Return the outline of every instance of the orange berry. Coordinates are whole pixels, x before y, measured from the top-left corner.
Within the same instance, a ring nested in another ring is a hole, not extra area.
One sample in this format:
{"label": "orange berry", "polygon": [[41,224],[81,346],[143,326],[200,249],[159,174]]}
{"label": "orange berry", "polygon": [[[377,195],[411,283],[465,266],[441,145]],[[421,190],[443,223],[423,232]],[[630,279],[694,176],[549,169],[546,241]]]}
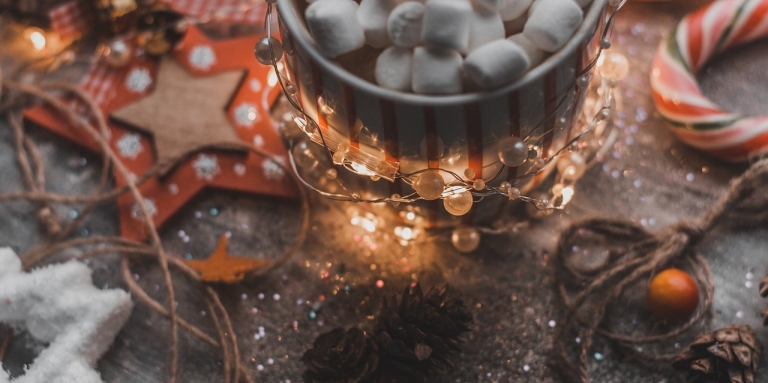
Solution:
{"label": "orange berry", "polygon": [[684,320],[690,317],[697,308],[699,301],[699,293],[697,284],[691,276],[684,271],[674,268],[670,268],[656,275],[651,281],[648,287],[648,302],[651,310],[659,319],[666,320],[671,322]]}

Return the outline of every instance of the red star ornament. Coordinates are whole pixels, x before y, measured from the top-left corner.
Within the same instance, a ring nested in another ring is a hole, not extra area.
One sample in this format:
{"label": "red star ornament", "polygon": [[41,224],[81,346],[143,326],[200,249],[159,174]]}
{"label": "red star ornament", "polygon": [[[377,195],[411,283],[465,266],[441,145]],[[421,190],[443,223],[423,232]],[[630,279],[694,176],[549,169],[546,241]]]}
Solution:
{"label": "red star ornament", "polygon": [[[254,45],[263,36],[258,36],[212,41],[196,28],[191,26],[184,38],[173,51],[173,58],[194,76],[201,77],[236,71],[245,71],[245,75],[225,109],[230,125],[220,129],[234,129],[240,139],[252,143],[287,163],[287,153],[269,113],[280,92],[273,69],[258,63],[252,55]],[[277,165],[257,154],[207,150],[196,154],[181,163],[164,176],[150,178],[139,187],[155,224],[159,227],[206,187],[287,198],[297,198],[295,186]],[[157,79],[158,61],[142,56],[136,56],[128,66],[118,69],[112,69],[98,63],[103,81],[87,90],[93,95],[106,117],[153,92]],[[110,146],[137,178],[153,167],[157,161],[152,136],[110,119]],[[24,114],[27,121],[58,134],[95,152],[99,151],[98,145],[83,132],[66,124],[51,110],[43,105],[27,109]],[[143,240],[147,234],[135,201],[129,193],[118,198],[119,219],[122,237],[135,240]],[[116,187],[125,186],[125,181],[115,172]]]}

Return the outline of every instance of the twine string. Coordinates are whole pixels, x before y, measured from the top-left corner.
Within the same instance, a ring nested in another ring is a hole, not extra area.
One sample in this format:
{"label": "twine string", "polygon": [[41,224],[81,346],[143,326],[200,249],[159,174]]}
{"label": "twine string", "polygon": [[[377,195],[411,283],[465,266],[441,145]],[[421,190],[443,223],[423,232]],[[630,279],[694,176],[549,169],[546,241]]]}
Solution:
{"label": "twine string", "polygon": [[[589,350],[598,334],[615,341],[623,348],[632,352],[641,360],[670,360],[675,355],[637,351],[636,344],[659,344],[681,334],[700,322],[705,315],[711,314],[713,291],[712,274],[707,260],[695,251],[696,246],[718,226],[736,221],[740,224],[760,222],[765,219],[768,212],[768,195],[764,188],[768,186],[768,158],[755,163],[742,175],[732,181],[728,190],[712,206],[697,219],[680,222],[654,234],[631,220],[619,218],[590,218],[574,223],[561,234],[554,259],[557,295],[565,309],[561,326],[555,331],[555,349],[559,369],[570,382],[590,383],[587,369]],[[696,313],[684,323],[663,334],[638,336],[620,334],[606,323],[614,305],[629,287],[644,278],[650,279],[653,275],[674,264],[684,263],[691,269],[699,286],[703,286],[703,301]],[[584,269],[568,258],[573,252],[573,247],[586,239],[609,249],[602,263],[589,269]],[[577,361],[573,361],[567,350],[567,344],[576,325],[584,328]],[[568,293],[574,289],[577,293],[572,299]]]}
{"label": "twine string", "polygon": [[[132,195],[143,217],[150,217],[139,187],[167,167],[173,167],[185,161],[194,153],[207,149],[231,149],[233,145],[208,145],[193,149],[167,162],[157,164],[144,174],[132,180],[127,169],[111,148],[109,143],[110,133],[105,116],[91,97],[73,84],[58,82],[35,85],[22,84],[3,78],[0,71],[0,94],[5,105],[20,106],[20,97],[29,96],[46,104],[74,128],[84,132],[99,145],[102,155],[102,165],[98,186],[92,194],[69,196],[46,191],[45,164],[35,144],[26,135],[20,113],[14,109],[3,109],[13,130],[17,161],[27,191],[0,194],[0,202],[27,201],[37,206],[36,220],[46,229],[48,236],[46,241],[32,248],[20,256],[25,271],[53,255],[67,249],[77,248],[84,249],[76,259],[81,259],[117,253],[122,256],[122,276],[133,296],[161,315],[169,318],[171,327],[169,356],[168,381],[173,383],[177,380],[179,346],[178,331],[179,327],[213,346],[221,348],[224,360],[224,382],[254,382],[240,362],[237,337],[226,309],[213,288],[205,287],[205,301],[211,306],[213,324],[218,334],[225,334],[217,341],[202,330],[179,317],[175,307],[175,293],[169,265],[202,286],[198,273],[177,256],[164,251],[157,227],[151,219],[144,219],[150,243],[137,242],[118,237],[97,237],[65,239],[100,203],[113,200],[127,193]],[[302,216],[299,232],[289,247],[268,265],[249,274],[249,278],[261,276],[285,264],[300,247],[306,237],[309,225],[309,207],[308,196],[295,175],[278,161],[274,155],[247,143],[234,145],[237,149],[253,152],[273,162],[285,172],[296,186],[301,200]],[[129,260],[136,257],[152,258],[160,264],[166,289],[167,298],[165,306],[152,298],[133,280]],[[63,227],[51,207],[56,204],[68,204],[85,203],[78,217]],[[85,120],[54,92],[69,94],[85,104],[89,118]],[[124,187],[109,189],[110,169],[114,170],[126,183]],[[11,336],[10,333],[0,338],[0,363]]]}

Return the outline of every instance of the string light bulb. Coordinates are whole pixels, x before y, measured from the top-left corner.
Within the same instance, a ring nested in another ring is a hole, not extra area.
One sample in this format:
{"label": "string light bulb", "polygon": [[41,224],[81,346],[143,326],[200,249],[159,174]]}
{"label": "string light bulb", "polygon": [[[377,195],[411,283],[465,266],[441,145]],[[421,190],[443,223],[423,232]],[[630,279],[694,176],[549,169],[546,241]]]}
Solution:
{"label": "string light bulb", "polygon": [[29,27],[24,30],[23,34],[26,39],[29,40],[33,48],[37,51],[42,51],[46,48],[47,44],[47,40],[44,32],[42,29],[35,27]]}

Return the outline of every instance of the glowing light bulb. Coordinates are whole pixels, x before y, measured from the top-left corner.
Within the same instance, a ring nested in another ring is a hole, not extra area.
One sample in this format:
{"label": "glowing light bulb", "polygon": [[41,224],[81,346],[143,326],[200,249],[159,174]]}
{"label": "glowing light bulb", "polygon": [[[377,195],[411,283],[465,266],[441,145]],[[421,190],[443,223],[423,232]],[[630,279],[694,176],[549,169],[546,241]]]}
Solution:
{"label": "glowing light bulb", "polygon": [[45,49],[47,43],[46,38],[43,31],[39,28],[33,27],[29,27],[24,32],[24,36],[31,42],[34,49],[38,51]]}

